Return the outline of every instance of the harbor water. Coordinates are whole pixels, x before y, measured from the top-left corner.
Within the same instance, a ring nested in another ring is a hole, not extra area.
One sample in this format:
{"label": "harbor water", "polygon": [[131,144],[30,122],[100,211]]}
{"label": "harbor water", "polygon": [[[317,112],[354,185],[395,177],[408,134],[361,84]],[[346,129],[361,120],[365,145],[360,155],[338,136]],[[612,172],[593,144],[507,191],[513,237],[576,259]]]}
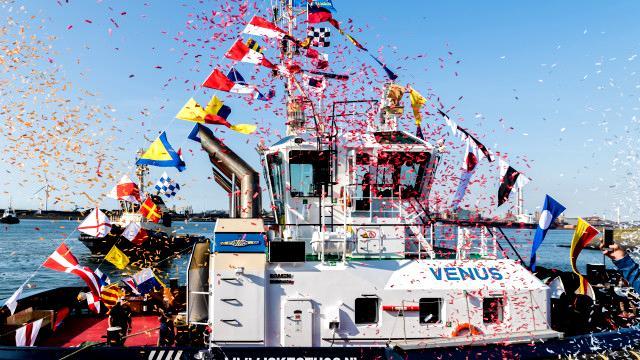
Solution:
{"label": "harbor water", "polygon": [[[22,220],[20,224],[12,225],[1,225],[0,232],[0,299],[6,299],[37,269],[35,276],[29,281],[24,293],[28,293],[62,286],[84,286],[81,278],[39,267],[61,242],[65,241],[81,264],[95,268],[99,266],[100,270],[109,275],[112,280],[116,280],[125,275],[130,274],[137,269],[118,270],[109,263],[91,259],[89,250],[78,240],[78,232],[73,230],[78,226],[78,221],[44,220]],[[538,252],[538,265],[563,270],[570,270],[569,249],[566,245],[570,244],[573,230],[553,230],[548,233],[544,242]],[[504,229],[514,246],[528,264],[534,230]],[[184,283],[186,265],[188,261],[188,254],[162,263],[163,278],[177,277]],[[190,222],[177,225],[179,232],[210,237],[213,233],[214,223],[205,223]],[[578,266],[583,273],[587,263],[603,263],[603,255],[598,251],[584,249],[578,260]],[[510,257],[515,257],[508,244],[503,239],[500,243]],[[614,265],[607,259],[605,263],[609,268]]]}

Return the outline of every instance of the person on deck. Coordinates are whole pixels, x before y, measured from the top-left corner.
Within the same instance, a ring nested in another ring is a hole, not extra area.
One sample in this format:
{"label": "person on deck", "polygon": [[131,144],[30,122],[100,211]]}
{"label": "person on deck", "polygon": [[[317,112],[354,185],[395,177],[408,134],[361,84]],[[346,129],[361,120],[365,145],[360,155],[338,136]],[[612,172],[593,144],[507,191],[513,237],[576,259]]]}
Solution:
{"label": "person on deck", "polygon": [[110,309],[109,314],[109,327],[121,327],[121,336],[126,336],[130,331],[132,323],[131,311],[128,305],[124,303],[122,299],[121,299]]}
{"label": "person on deck", "polygon": [[173,324],[170,318],[169,318],[162,313],[159,317],[160,325],[159,329],[158,346],[173,346],[175,341],[175,337],[174,328]]}
{"label": "person on deck", "polygon": [[614,264],[621,273],[624,278],[634,289],[637,293],[640,293],[640,267],[626,252],[620,245],[614,243],[614,244],[606,248],[601,243],[600,249],[602,250],[603,254],[610,258]]}

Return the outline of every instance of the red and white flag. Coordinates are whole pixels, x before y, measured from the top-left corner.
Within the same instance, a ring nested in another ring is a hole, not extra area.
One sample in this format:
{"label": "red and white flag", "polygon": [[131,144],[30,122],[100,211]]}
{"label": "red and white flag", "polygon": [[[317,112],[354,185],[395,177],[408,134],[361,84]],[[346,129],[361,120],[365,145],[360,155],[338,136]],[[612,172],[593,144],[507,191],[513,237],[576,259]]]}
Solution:
{"label": "red and white flag", "polygon": [[78,226],[78,230],[82,232],[91,236],[98,237],[104,237],[110,232],[111,228],[111,224],[109,218],[101,211],[97,208],[94,208],[84,221]]}
{"label": "red and white flag", "polygon": [[254,16],[247,25],[243,32],[247,34],[272,38],[282,39],[286,36],[286,32],[273,23],[263,18],[258,16]]}
{"label": "red and white flag", "polygon": [[101,298],[95,298],[92,293],[88,292],[90,293],[85,293],[87,302],[88,308],[95,313],[99,315],[100,311]]}
{"label": "red and white flag", "polygon": [[122,282],[126,284],[131,290],[134,294],[139,295],[140,295],[140,293],[137,288],[136,284],[133,278],[131,277],[127,277],[122,279]]}
{"label": "red and white flag", "polygon": [[311,61],[314,66],[318,69],[324,69],[328,68],[329,64],[328,58],[328,54],[318,52],[317,50],[310,48],[309,47],[306,51],[306,57],[312,59]]}
{"label": "red and white flag", "polygon": [[465,194],[471,178],[475,171],[479,159],[478,152],[478,148],[471,144],[471,139],[467,138],[466,143],[466,149],[462,168],[462,172],[458,186],[453,198],[452,206],[454,210],[457,210]]}
{"label": "red and white flag", "polygon": [[132,220],[125,228],[122,233],[123,238],[124,237],[136,245],[140,245],[145,242],[148,238],[148,234],[146,230],[141,227],[140,223],[133,221]]}
{"label": "red and white flag", "polygon": [[139,204],[141,200],[140,193],[138,186],[127,176],[129,175],[124,175],[117,184],[111,191],[107,196],[117,200],[121,200],[128,201],[134,203]]}
{"label": "red and white flag", "polygon": [[75,256],[70,251],[68,247],[63,243],[50,255],[44,263],[43,266],[52,270],[62,272],[73,274],[82,278],[89,288],[94,299],[100,299],[100,281],[98,276],[88,267],[84,267],[80,266]]}
{"label": "red and white flag", "polygon": [[44,319],[40,319],[33,322],[28,323],[24,326],[16,330],[16,333],[15,337],[16,341],[16,346],[26,346],[33,347],[36,339]]}
{"label": "red and white flag", "polygon": [[287,61],[286,63],[280,64],[276,66],[276,68],[280,74],[287,77],[291,77],[294,75],[302,72],[302,68],[301,68],[300,64],[294,61]]}
{"label": "red and white flag", "polygon": [[204,82],[202,86],[223,91],[241,94],[252,94],[257,90],[254,86],[248,85],[239,84],[233,81],[226,76],[220,71],[215,68],[213,71]]}
{"label": "red and white flag", "polygon": [[225,54],[225,58],[226,57],[233,60],[255,64],[259,64],[266,67],[273,69],[275,66],[268,60],[267,60],[263,54],[250,48],[244,43],[240,40],[237,40],[232,46]]}

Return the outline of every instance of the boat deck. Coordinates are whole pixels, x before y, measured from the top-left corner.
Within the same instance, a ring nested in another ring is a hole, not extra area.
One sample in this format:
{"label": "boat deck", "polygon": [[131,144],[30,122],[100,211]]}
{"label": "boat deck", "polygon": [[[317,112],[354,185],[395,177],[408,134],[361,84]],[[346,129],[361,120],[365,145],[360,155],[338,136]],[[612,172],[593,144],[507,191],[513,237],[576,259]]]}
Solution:
{"label": "boat deck", "polygon": [[[103,317],[99,318],[95,317],[70,317],[57,329],[53,335],[37,345],[42,346],[69,347],[74,347],[86,342],[105,342],[108,325],[108,317]],[[156,346],[158,338],[158,329],[159,323],[157,315],[140,315],[132,317],[132,329],[130,335],[150,329],[155,329],[148,332],[133,336],[125,340],[125,346]]]}

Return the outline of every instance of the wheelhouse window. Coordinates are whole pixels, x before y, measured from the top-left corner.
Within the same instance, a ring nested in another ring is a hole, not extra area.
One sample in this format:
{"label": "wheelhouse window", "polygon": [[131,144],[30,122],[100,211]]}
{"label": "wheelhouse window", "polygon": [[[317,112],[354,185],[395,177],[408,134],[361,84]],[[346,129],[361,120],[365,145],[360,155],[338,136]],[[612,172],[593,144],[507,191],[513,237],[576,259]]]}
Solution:
{"label": "wheelhouse window", "polygon": [[415,197],[419,194],[421,190],[426,167],[430,159],[431,154],[427,152],[411,152],[385,151],[379,153],[376,172],[376,184],[378,191],[382,197],[395,197],[400,196],[403,198]]}
{"label": "wheelhouse window", "polygon": [[489,298],[483,298],[483,323],[502,323],[504,316],[504,299],[501,297],[493,297]]}
{"label": "wheelhouse window", "polygon": [[379,299],[376,297],[363,297],[355,299],[355,324],[370,324],[378,322],[378,303]]}
{"label": "wheelhouse window", "polygon": [[291,197],[305,197],[320,196],[321,185],[328,183],[329,179],[329,153],[326,151],[293,150],[289,152]]}
{"label": "wheelhouse window", "polygon": [[268,167],[269,177],[271,184],[271,191],[273,195],[276,214],[277,218],[280,218],[284,213],[283,209],[284,199],[284,185],[283,176],[282,159],[279,153],[273,153],[266,156]]}
{"label": "wheelhouse window", "polygon": [[421,324],[440,323],[441,319],[442,299],[438,298],[421,298],[419,301],[419,321]]}
{"label": "wheelhouse window", "polygon": [[355,176],[355,195],[356,199],[355,204],[356,210],[369,210],[372,196],[372,187],[374,183],[371,172],[371,158],[369,154],[365,153],[357,153],[355,156],[355,170],[352,172]]}

